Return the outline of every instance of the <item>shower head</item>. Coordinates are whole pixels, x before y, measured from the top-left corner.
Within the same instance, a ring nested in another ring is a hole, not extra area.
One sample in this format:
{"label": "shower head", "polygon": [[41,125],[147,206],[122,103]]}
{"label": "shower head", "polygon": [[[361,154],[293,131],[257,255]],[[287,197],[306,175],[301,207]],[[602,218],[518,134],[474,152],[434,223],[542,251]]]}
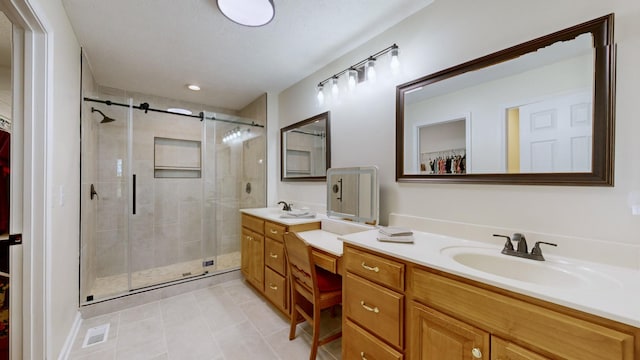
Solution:
{"label": "shower head", "polygon": [[92,114],[93,112],[97,112],[103,116],[103,119],[99,122],[102,123],[106,123],[113,122],[116,120],[107,116],[101,111],[92,107],[91,110]]}

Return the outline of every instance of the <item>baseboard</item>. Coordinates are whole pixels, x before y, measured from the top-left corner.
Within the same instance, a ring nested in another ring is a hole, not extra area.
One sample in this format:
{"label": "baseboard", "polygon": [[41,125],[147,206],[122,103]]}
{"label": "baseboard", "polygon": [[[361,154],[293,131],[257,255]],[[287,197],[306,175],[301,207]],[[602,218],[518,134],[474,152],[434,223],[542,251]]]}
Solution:
{"label": "baseboard", "polygon": [[74,322],[71,328],[60,353],[57,360],[66,360],[69,356],[78,332],[81,326],[83,320],[80,312],[78,311],[74,320]]}

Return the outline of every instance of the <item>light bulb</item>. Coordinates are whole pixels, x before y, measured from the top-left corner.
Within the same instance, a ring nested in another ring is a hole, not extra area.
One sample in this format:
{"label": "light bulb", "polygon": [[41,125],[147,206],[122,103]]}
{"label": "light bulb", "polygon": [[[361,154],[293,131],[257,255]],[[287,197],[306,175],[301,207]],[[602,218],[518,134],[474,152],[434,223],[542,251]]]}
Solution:
{"label": "light bulb", "polygon": [[397,74],[398,71],[400,66],[399,55],[399,50],[397,46],[393,48],[392,48],[390,52],[391,56],[390,64],[391,70],[393,74]]}
{"label": "light bulb", "polygon": [[332,96],[336,99],[339,95],[338,78],[337,77],[333,77],[331,80],[331,88]]}
{"label": "light bulb", "polygon": [[366,68],[367,67],[366,73],[367,75],[367,80],[371,82],[375,82],[376,78],[375,62],[375,58],[370,58],[367,62]]}
{"label": "light bulb", "polygon": [[347,71],[348,81],[348,87],[350,91],[353,91],[355,89],[357,82],[357,78],[358,74],[356,70],[354,69],[350,69]]}
{"label": "light bulb", "polygon": [[318,85],[317,90],[317,97],[318,105],[322,106],[324,104],[324,100],[323,85]]}

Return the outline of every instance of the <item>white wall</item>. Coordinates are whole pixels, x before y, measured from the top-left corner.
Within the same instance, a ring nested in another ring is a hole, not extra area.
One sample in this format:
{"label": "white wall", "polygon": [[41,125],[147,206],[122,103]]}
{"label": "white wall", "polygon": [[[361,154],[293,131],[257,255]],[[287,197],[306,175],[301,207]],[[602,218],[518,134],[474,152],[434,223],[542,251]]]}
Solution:
{"label": "white wall", "polygon": [[45,27],[50,35],[48,46],[52,61],[50,70],[53,74],[53,81],[49,85],[54,98],[49,106],[52,111],[51,123],[40,125],[47,127],[47,177],[48,197],[46,246],[48,250],[47,265],[46,344],[47,358],[57,357],[73,324],[78,308],[78,272],[79,232],[80,147],[79,141],[80,77],[80,48],[60,0],[30,0],[38,15],[44,18]]}
{"label": "white wall", "polygon": [[[380,207],[381,223],[385,224],[391,212],[431,218],[502,227],[640,245],[640,217],[632,216],[627,201],[628,193],[640,189],[640,142],[636,141],[640,128],[636,107],[637,85],[640,81],[640,21],[640,2],[624,0],[610,1],[587,0],[579,2],[568,0],[549,1],[473,0],[438,1],[362,46],[281,93],[279,100],[280,128],[327,110],[331,111],[332,166],[378,165],[380,169],[381,199]],[[606,14],[615,12],[615,37],[617,45],[617,83],[615,187],[517,186],[395,183],[395,86],[407,81]],[[359,88],[356,94],[344,98],[338,103],[317,107],[314,87],[319,81],[392,44],[399,44],[403,72],[392,79],[380,69],[377,83],[373,86]],[[325,183],[280,183],[278,183],[278,198],[321,206],[326,200]]]}

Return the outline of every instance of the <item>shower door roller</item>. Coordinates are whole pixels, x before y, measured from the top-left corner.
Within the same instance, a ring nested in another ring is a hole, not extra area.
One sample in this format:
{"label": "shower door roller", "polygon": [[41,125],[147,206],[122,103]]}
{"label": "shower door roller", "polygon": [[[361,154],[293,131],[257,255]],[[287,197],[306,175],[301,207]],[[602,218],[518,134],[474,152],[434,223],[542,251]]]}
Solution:
{"label": "shower door roller", "polygon": [[245,192],[248,194],[250,194],[252,190],[252,187],[250,182],[247,182],[246,186],[245,187]]}

